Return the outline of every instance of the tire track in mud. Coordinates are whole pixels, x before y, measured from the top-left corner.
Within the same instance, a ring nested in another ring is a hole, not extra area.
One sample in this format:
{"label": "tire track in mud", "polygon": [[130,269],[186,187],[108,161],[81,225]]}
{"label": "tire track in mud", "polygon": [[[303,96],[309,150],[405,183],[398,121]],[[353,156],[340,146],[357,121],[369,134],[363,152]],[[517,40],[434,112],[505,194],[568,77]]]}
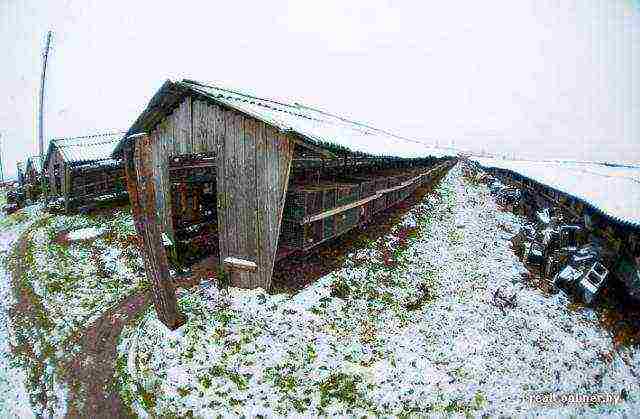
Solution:
{"label": "tire track in mud", "polygon": [[[149,305],[149,297],[146,291],[138,291],[104,312],[97,320],[88,326],[77,331],[56,349],[79,347],[77,354],[59,359],[53,358],[60,378],[69,390],[66,402],[66,417],[115,418],[135,417],[122,400],[114,379],[116,363],[118,338],[124,326],[133,321],[138,314]],[[22,237],[18,240],[14,255],[15,262],[11,264],[12,285],[17,303],[9,310],[12,321],[27,333],[34,329],[45,333],[49,328],[50,322],[39,298],[31,288],[22,284],[22,279],[27,267],[25,258],[27,241]],[[37,400],[31,400],[44,407],[45,412],[50,416],[54,413],[46,394],[46,383],[36,381],[41,377],[37,374],[46,368],[47,355],[36,355],[28,340],[18,338],[18,344],[11,349],[18,356],[29,359],[30,365],[25,367],[32,387],[40,386],[44,391]]]}
{"label": "tire track in mud", "polygon": [[100,318],[85,329],[78,332],[80,353],[62,366],[66,374],[65,378],[70,388],[75,390],[70,395],[67,416],[72,417],[110,418],[135,417],[123,403],[114,380],[116,364],[118,339],[123,328],[135,319],[138,313],[145,309],[149,303],[149,297],[146,291],[141,291],[127,297],[116,306],[111,308],[102,314]]}

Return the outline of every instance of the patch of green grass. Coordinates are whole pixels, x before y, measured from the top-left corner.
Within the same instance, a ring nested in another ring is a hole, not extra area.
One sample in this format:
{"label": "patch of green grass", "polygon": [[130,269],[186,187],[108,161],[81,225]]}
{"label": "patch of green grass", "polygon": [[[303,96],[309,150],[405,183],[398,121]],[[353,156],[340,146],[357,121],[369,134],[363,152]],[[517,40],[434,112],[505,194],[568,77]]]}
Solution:
{"label": "patch of green grass", "polygon": [[455,230],[451,230],[448,234],[448,237],[450,242],[455,245],[460,244],[462,243],[464,239],[464,235],[460,229],[453,229]]}
{"label": "patch of green grass", "polygon": [[13,227],[28,221],[29,217],[29,213],[24,209],[21,209],[1,219],[0,220],[0,229],[5,229]]}
{"label": "patch of green grass", "polygon": [[339,277],[331,286],[331,296],[344,299],[350,295],[351,290],[345,278]]}
{"label": "patch of green grass", "polygon": [[325,408],[334,401],[338,401],[350,407],[355,407],[363,404],[363,397],[358,388],[358,384],[361,380],[359,376],[354,376],[342,373],[333,373],[319,384],[320,398],[320,407]]}
{"label": "patch of green grass", "polygon": [[[116,272],[113,264],[140,264],[139,252],[131,252],[131,259],[116,252],[110,257],[110,248],[121,250],[136,246],[126,239],[130,229],[126,225],[131,217],[127,214],[115,213],[92,218],[80,215],[71,216],[35,214],[30,221],[28,212],[20,211],[12,215],[11,223],[34,221],[22,234],[11,254],[4,262],[13,275],[17,286],[13,289],[18,303],[29,305],[28,314],[18,312],[12,319],[22,335],[18,343],[26,348],[38,347],[41,351],[31,354],[27,348],[22,367],[29,376],[43,376],[43,371],[49,371],[47,377],[36,381],[30,391],[40,407],[42,415],[57,403],[49,394],[56,392],[55,386],[64,381],[58,377],[66,375],[63,367],[77,348],[73,340],[88,318],[96,316],[131,293],[137,291],[138,284],[132,270]],[[65,232],[90,226],[99,226],[105,228],[112,238],[108,243],[100,238],[93,240],[70,243],[58,240],[59,236]],[[137,391],[129,394],[130,400],[138,399]],[[124,373],[124,365],[119,365],[120,373]]]}

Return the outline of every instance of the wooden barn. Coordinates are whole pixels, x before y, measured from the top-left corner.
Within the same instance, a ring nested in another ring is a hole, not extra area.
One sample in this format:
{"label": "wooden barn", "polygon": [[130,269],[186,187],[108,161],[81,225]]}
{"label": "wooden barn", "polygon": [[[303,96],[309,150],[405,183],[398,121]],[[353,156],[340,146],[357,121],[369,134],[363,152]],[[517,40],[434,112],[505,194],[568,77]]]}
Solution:
{"label": "wooden barn", "polygon": [[50,198],[62,198],[66,210],[88,205],[97,199],[113,199],[126,195],[126,183],[122,161],[112,158],[111,154],[124,132],[109,133],[79,137],[54,139],[50,141],[44,164],[48,177],[48,193]]}
{"label": "wooden barn", "polygon": [[303,105],[260,98],[245,93],[188,80],[165,82],[115,149],[113,158],[123,158],[136,227],[143,241],[146,270],[154,291],[154,302],[159,318],[171,329],[182,323],[177,310],[167,254],[178,256],[170,262],[194,263],[187,257],[194,248],[202,249],[194,258],[214,257],[229,275],[232,286],[269,289],[275,260],[295,252],[304,252],[370,220],[373,215],[409,196],[419,185],[447,172],[455,159],[420,142],[410,140]]}
{"label": "wooden barn", "polygon": [[26,198],[29,200],[38,198],[42,194],[43,178],[46,174],[42,169],[42,160],[40,156],[32,156],[27,158],[24,169],[22,185],[24,189]]}

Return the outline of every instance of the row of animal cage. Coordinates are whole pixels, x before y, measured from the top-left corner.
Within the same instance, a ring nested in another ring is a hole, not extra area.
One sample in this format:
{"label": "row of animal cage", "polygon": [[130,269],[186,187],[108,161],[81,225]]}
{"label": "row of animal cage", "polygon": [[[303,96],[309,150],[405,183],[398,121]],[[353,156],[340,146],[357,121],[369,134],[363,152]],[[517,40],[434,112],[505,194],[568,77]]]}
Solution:
{"label": "row of animal cage", "polygon": [[431,180],[441,172],[437,169],[428,172],[424,168],[405,171],[380,173],[375,177],[352,177],[339,179],[335,182],[318,183],[313,185],[293,185],[287,196],[284,209],[279,244],[292,250],[306,251],[324,242],[340,235],[355,227],[371,220],[374,215],[404,200],[416,191],[419,186]]}
{"label": "row of animal cage", "polygon": [[397,187],[423,173],[418,169],[403,171],[390,171],[378,173],[374,176],[348,176],[336,178],[329,182],[320,182],[313,184],[291,184],[286,200],[283,215],[284,220],[297,221],[304,221],[323,212],[368,198],[388,189]]}
{"label": "row of animal cage", "polygon": [[[491,191],[502,204],[527,218],[535,221],[534,225],[524,227],[513,240],[514,248],[529,266],[535,268],[557,289],[562,289],[588,304],[593,303],[612,277],[616,287],[621,286],[627,296],[637,303],[640,299],[640,247],[637,228],[611,219],[594,208],[576,198],[531,180],[511,171],[490,168],[486,171],[492,175],[483,179],[490,184]],[[510,186],[504,184],[497,179],[506,181]]]}

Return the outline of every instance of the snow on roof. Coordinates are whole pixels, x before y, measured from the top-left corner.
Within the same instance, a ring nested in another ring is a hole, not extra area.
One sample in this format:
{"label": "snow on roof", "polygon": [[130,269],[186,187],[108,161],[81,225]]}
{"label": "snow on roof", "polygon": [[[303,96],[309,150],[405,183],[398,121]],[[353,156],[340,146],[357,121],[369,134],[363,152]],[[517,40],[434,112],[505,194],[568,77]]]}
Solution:
{"label": "snow on roof", "polygon": [[[281,130],[295,133],[314,145],[322,146],[328,143],[344,147],[353,152],[358,152],[376,156],[407,158],[417,158],[431,156],[435,157],[452,156],[452,151],[432,147],[422,142],[395,135],[368,125],[348,120],[317,109],[294,102],[288,103],[258,97],[234,90],[188,80],[177,82],[167,82],[160,91],[177,88],[187,92],[194,92],[207,97],[221,104],[253,117]],[[137,122],[127,134],[135,134]],[[148,109],[152,107],[154,100],[160,100],[156,95]]]}
{"label": "snow on roof", "polygon": [[592,163],[561,162],[543,161],[524,161],[502,160],[486,158],[473,158],[483,166],[510,170],[524,176],[581,199],[611,217],[620,221],[640,226],[640,167],[614,166]]}
{"label": "snow on roof", "polygon": [[111,155],[118,142],[123,136],[125,132],[112,132],[110,133],[100,134],[88,136],[55,139],[51,140],[45,161],[47,161],[47,163],[54,146],[60,151],[65,161],[71,163],[99,161],[100,160],[111,159]]}

